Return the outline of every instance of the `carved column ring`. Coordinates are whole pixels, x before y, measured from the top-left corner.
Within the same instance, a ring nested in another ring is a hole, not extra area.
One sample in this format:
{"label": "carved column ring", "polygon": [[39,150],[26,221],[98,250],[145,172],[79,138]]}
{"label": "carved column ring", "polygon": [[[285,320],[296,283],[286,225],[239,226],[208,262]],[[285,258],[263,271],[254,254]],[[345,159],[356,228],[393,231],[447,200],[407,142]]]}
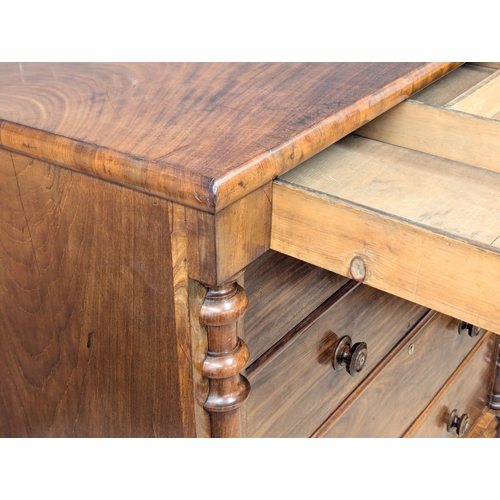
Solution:
{"label": "carved column ring", "polygon": [[249,359],[250,354],[247,345],[240,339],[238,339],[238,345],[231,352],[215,354],[208,353],[203,365],[203,375],[210,379],[225,379],[238,374],[245,366]]}
{"label": "carved column ring", "polygon": [[222,326],[232,324],[242,317],[248,305],[248,298],[243,288],[236,283],[232,283],[230,286],[226,285],[214,288],[209,290],[200,311],[199,319],[201,324],[208,326]]}
{"label": "carved column ring", "polygon": [[241,406],[248,397],[250,390],[250,385],[247,379],[239,374],[231,384],[229,388],[224,386],[224,381],[213,380],[214,386],[212,387],[207,399],[204,404],[204,408],[211,413],[223,414],[235,410]]}
{"label": "carved column ring", "polygon": [[212,429],[211,437],[235,437],[241,435],[241,416],[238,409],[248,397],[250,390],[250,385],[247,379],[240,373],[249,359],[249,352],[247,346],[238,336],[238,321],[243,315],[248,305],[248,299],[244,290],[236,282],[232,282],[210,288],[207,292],[205,299],[200,310],[199,322],[207,327],[208,352],[202,367],[202,374],[209,380],[209,391],[203,407],[209,412]]}

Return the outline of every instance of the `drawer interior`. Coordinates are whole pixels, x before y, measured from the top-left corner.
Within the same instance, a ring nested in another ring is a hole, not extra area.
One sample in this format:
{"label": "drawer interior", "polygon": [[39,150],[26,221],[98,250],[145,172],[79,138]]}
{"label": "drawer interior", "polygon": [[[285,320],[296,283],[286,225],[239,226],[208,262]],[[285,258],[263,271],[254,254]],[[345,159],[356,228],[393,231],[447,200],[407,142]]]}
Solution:
{"label": "drawer interior", "polygon": [[448,106],[450,102],[455,100],[465,93],[469,93],[475,86],[483,84],[497,69],[474,64],[465,64],[445,76],[431,85],[413,95],[410,99],[432,106]]}
{"label": "drawer interior", "polygon": [[[442,79],[416,95],[354,132],[365,137],[435,155],[500,173],[500,164],[498,157],[500,130],[500,69],[478,67],[474,72],[486,77],[473,84],[474,80],[465,77],[464,70],[459,69],[458,78],[472,85],[467,88],[459,87],[449,79]],[[441,83],[441,88],[436,87]]]}
{"label": "drawer interior", "polygon": [[276,250],[489,330],[500,333],[500,189],[500,119],[500,69],[471,65],[461,68],[393,109],[276,180],[273,189],[273,215],[271,247]]}

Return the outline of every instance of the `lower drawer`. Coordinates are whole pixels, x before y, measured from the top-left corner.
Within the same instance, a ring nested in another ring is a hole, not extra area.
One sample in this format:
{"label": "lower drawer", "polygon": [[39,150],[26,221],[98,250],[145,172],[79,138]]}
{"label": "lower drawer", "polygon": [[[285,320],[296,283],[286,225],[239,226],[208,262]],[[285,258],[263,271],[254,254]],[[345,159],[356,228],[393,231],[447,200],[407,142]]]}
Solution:
{"label": "lower drawer", "polygon": [[[425,437],[434,438],[458,437],[463,432],[467,433],[481,414],[487,403],[488,392],[491,382],[493,364],[492,357],[494,352],[495,336],[490,334],[484,336],[471,352],[446,384],[406,434],[405,437]],[[460,422],[461,427],[455,426],[448,431],[448,423],[453,410],[457,410],[457,417],[467,416]]]}
{"label": "lower drawer", "polygon": [[[312,314],[310,318],[293,330],[246,370],[252,389],[246,404],[247,437],[309,437],[345,398],[387,354],[398,341],[406,335],[426,312],[425,308],[366,286],[351,283],[345,286],[334,295],[329,306],[323,305],[323,314]],[[334,351],[341,338],[347,335],[351,337],[353,343],[366,342],[368,351],[366,364],[360,373],[353,377],[344,370],[336,372],[332,365]]]}
{"label": "lower drawer", "polygon": [[482,331],[478,337],[470,338],[467,334],[458,335],[458,321],[447,316],[431,312],[420,325],[391,352],[387,359],[346,399],[335,413],[325,423],[315,436],[321,437],[401,437],[436,395],[481,337]]}
{"label": "lower drawer", "polygon": [[244,339],[250,351],[250,363],[252,363],[300,321],[308,315],[349,280],[346,278],[310,264],[276,252],[268,251],[245,269],[244,286],[249,299],[249,306],[244,317]]}

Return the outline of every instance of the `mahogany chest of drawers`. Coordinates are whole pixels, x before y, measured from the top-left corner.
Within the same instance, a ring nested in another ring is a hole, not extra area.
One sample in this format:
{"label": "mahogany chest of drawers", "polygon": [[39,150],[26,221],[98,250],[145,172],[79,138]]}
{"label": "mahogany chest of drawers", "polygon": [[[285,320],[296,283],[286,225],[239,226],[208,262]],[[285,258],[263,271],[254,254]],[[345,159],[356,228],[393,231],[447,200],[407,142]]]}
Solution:
{"label": "mahogany chest of drawers", "polygon": [[451,63],[309,64],[24,64],[21,85],[18,65],[0,64],[0,437],[450,437],[494,434],[500,402],[499,350],[500,318],[500,215],[500,166],[496,153],[500,131],[500,72],[498,63],[466,65]]}

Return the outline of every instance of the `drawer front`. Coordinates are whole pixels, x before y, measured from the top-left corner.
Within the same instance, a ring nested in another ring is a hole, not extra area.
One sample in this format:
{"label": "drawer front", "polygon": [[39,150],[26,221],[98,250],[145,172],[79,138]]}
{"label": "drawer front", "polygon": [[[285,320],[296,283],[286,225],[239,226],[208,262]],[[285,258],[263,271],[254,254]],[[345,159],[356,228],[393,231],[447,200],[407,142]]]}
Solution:
{"label": "drawer front", "polygon": [[458,335],[458,320],[433,312],[430,317],[410,335],[389,355],[386,363],[381,365],[341,406],[324,425],[319,435],[326,437],[401,437],[433,399],[445,383],[483,335],[483,331],[474,339],[465,334]]}
{"label": "drawer front", "polygon": [[[284,345],[278,344],[276,354],[269,356],[266,361],[255,370],[250,365],[248,375],[252,388],[246,407],[247,415],[247,437],[309,437],[346,397],[387,354],[391,349],[415,324],[426,312],[425,308],[363,285],[358,285],[332,305],[312,324],[306,324],[293,335],[285,336],[290,339]],[[340,338],[347,335],[351,337],[353,343],[366,342],[368,349],[367,360],[363,370],[354,378],[345,371],[335,371],[332,366],[333,352]]]}
{"label": "drawer front", "polygon": [[245,269],[244,284],[249,300],[249,306],[244,317],[244,339],[250,350],[250,364],[281,338],[286,333],[321,304],[349,280],[346,278],[323,269],[274,251],[268,251]]}
{"label": "drawer front", "polygon": [[406,433],[405,437],[451,438],[458,437],[457,428],[452,428],[451,432],[447,432],[447,425],[452,411],[456,409],[459,417],[465,414],[469,415],[469,431],[473,426],[474,422],[478,419],[487,404],[488,392],[491,385],[492,369],[494,365],[493,358],[495,340],[494,335],[488,334],[478,344],[453,375],[429,406]]}

